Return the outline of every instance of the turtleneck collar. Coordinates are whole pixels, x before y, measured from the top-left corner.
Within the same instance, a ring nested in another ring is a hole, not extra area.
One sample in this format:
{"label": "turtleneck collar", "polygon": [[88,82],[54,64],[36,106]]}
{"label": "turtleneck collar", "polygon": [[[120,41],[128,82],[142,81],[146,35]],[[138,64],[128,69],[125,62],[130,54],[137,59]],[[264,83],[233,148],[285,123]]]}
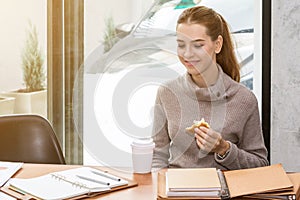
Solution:
{"label": "turtleneck collar", "polygon": [[213,85],[206,88],[201,88],[197,85],[195,83],[192,79],[191,75],[188,73],[184,74],[182,78],[184,82],[183,86],[188,96],[189,96],[194,99],[197,98],[197,100],[204,101],[215,101],[224,100],[230,96],[235,94],[237,92],[238,88],[237,83],[238,85],[238,83],[231,79],[228,75],[223,72],[222,68],[218,65],[218,73],[219,71],[217,82]]}

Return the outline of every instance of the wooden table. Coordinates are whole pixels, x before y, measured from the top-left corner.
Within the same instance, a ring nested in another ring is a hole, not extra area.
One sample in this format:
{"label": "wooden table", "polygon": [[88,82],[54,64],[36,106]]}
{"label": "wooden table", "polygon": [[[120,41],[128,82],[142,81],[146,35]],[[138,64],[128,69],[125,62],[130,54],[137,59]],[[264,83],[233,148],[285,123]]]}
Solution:
{"label": "wooden table", "polygon": [[[112,192],[106,194],[102,194],[92,198],[87,198],[90,199],[113,200],[155,200],[157,193],[157,173],[140,174],[136,174],[127,172],[118,171],[111,168],[105,167],[94,167],[99,169],[108,171],[108,172],[124,178],[132,180],[138,183],[138,186],[133,187]],[[78,167],[82,167],[78,165],[64,165],[42,164],[24,164],[21,170],[16,173],[13,177],[24,178],[30,178],[43,175],[49,173]]]}
{"label": "wooden table", "polygon": [[[158,173],[154,172],[155,173],[141,174],[136,174],[128,172],[127,173],[125,168],[123,171],[119,170],[114,170],[113,168],[105,167],[94,167],[99,169],[121,177],[130,180],[134,181],[139,185],[133,187],[111,192],[109,193],[99,195],[91,198],[86,198],[89,199],[114,200],[157,200],[157,183]],[[20,170],[13,176],[20,178],[31,178],[47,174],[53,172],[65,170],[78,167],[83,167],[79,165],[64,165],[42,164],[24,164],[21,170]],[[300,173],[296,173],[297,177],[297,182],[300,191]],[[247,199],[245,198],[236,198],[239,199]]]}

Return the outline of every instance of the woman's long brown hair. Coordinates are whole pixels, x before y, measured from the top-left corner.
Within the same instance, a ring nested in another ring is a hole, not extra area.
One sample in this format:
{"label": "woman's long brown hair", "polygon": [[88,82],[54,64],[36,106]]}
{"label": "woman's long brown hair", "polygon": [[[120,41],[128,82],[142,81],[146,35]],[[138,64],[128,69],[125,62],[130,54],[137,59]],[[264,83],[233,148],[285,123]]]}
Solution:
{"label": "woman's long brown hair", "polygon": [[240,81],[240,67],[237,61],[232,40],[227,22],[225,21],[223,17],[212,9],[204,6],[198,6],[190,8],[183,11],[183,12],[178,19],[177,24],[183,24],[181,23],[192,24],[200,24],[206,27],[207,31],[207,35],[211,37],[212,41],[215,41],[220,34],[223,38],[223,45],[221,51],[217,54],[216,59],[217,63],[221,66],[224,72],[228,75],[234,80],[238,82]]}

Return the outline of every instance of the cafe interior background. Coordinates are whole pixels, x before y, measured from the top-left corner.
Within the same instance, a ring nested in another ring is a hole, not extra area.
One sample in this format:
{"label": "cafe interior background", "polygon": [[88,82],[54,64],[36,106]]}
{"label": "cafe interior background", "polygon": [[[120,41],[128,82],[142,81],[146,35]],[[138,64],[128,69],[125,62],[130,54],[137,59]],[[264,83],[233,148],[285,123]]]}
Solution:
{"label": "cafe interior background", "polygon": [[[68,164],[102,165],[131,167],[130,143],[137,138],[148,138],[151,133],[151,125],[152,107],[158,85],[164,81],[183,73],[178,64],[172,42],[166,44],[152,39],[150,34],[158,34],[158,37],[163,37],[172,32],[172,27],[163,26],[176,18],[180,10],[173,7],[181,1],[155,0],[28,0],[24,1],[14,0],[0,0],[1,25],[0,40],[0,115],[16,113],[35,112],[44,116],[52,123],[62,147]],[[300,161],[298,154],[300,150],[300,69],[299,65],[300,61],[300,3],[296,0],[285,1],[233,0],[199,0],[185,2],[203,4],[213,7],[227,18],[237,33],[235,37],[240,42],[237,51],[245,65],[242,82],[254,92],[258,99],[265,139],[269,152],[270,163],[282,163],[287,171],[300,171]],[[41,104],[42,110],[16,110],[16,105],[20,100],[12,92],[24,87],[22,60],[30,28],[36,27],[36,39],[43,64],[45,78],[45,105]],[[147,32],[150,27],[157,32]],[[107,40],[111,36],[118,39]],[[246,23],[249,27],[243,27]]]}

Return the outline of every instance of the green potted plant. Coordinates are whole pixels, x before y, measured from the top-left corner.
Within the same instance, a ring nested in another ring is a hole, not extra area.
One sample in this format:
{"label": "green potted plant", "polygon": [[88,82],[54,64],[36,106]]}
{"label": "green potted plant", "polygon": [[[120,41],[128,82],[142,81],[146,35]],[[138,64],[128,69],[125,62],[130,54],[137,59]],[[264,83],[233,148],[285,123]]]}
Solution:
{"label": "green potted plant", "polygon": [[26,37],[23,49],[21,55],[21,63],[23,74],[23,81],[25,87],[16,91],[8,93],[6,95],[14,97],[15,99],[14,113],[34,113],[46,116],[47,110],[47,93],[45,85],[46,76],[45,74],[43,54],[39,45],[38,35],[37,31],[36,26],[29,22],[29,27],[26,31]]}

